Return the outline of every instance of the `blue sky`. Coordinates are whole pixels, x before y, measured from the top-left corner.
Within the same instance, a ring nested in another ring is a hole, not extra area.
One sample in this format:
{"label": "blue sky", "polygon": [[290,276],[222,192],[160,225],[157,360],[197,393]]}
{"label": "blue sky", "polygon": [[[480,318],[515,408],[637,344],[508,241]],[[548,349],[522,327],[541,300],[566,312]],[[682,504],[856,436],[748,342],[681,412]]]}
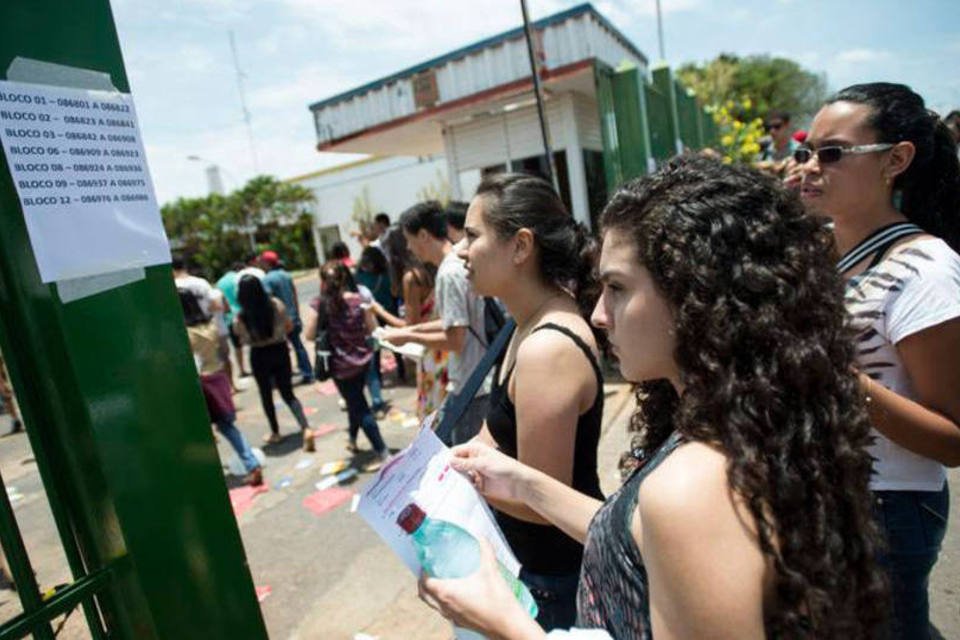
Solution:
{"label": "blue sky", "polygon": [[[226,187],[233,188],[256,173],[243,120],[227,32],[234,31],[252,119],[258,171],[286,178],[350,160],[353,156],[316,153],[308,104],[515,26],[520,22],[519,0],[122,0],[113,0],[112,4],[159,201],[206,193],[203,164],[187,160],[188,155],[198,155],[222,166]],[[662,0],[667,60],[672,64],[708,60],[723,52],[782,55],[796,60],[808,69],[825,73],[833,90],[858,81],[885,80],[905,82],[921,93],[932,109],[945,110],[960,107],[960,0],[772,0],[762,1]],[[593,5],[654,62],[658,57],[654,0],[600,0]],[[527,0],[533,19],[579,4],[571,0]]]}

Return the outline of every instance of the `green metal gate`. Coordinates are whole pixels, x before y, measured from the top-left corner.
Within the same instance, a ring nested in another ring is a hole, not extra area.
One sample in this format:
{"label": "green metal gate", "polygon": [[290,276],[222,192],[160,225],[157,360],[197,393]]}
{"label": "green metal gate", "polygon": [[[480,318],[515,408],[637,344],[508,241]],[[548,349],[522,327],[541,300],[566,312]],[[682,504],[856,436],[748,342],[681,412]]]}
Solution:
{"label": "green metal gate", "polygon": [[[0,489],[0,537],[25,613],[0,627],[0,640],[25,637],[52,639],[51,619],[81,604],[92,638],[143,639],[263,639],[266,634],[238,530],[230,505],[168,265],[148,267],[144,279],[69,303],[61,302],[56,285],[41,282],[7,159],[0,150],[0,342],[22,410],[24,422],[74,582],[46,601],[42,599],[6,492]],[[107,73],[120,91],[130,91],[108,0],[6,0],[0,4],[0,79],[17,57]]]}

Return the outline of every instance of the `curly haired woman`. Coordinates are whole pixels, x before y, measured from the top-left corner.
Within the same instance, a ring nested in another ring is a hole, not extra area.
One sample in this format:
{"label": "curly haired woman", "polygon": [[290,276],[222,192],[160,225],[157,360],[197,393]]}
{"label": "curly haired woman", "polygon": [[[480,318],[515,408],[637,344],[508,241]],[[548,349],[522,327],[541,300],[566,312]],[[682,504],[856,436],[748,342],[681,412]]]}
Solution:
{"label": "curly haired woman", "polygon": [[[679,158],[651,177],[631,182],[618,191],[604,210],[600,276],[605,288],[592,320],[607,332],[625,378],[645,384],[638,449],[642,464],[604,504],[480,444],[472,443],[456,449],[454,462],[486,496],[523,502],[585,545],[578,599],[578,633],[612,638],[873,638],[880,627],[886,602],[886,582],[874,559],[879,539],[868,492],[870,431],[853,366],[854,347],[844,321],[843,285],[832,265],[833,241],[824,221],[807,216],[799,200],[759,173],[701,158]],[[522,611],[496,570],[489,561],[472,577],[459,580],[423,579],[423,596],[459,624],[474,627],[494,638],[542,638],[546,634]]]}

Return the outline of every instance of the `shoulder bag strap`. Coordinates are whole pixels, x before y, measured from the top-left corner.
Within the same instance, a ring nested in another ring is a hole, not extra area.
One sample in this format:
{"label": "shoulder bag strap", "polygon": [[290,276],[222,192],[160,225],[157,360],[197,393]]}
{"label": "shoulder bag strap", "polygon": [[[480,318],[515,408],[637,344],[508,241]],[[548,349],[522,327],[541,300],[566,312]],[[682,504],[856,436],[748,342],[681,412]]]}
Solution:
{"label": "shoulder bag strap", "polygon": [[436,430],[436,434],[442,441],[446,442],[454,426],[461,417],[483,383],[488,373],[506,346],[515,327],[515,321],[511,318],[503,326],[470,376],[460,393],[451,398],[449,405],[445,407],[441,423]]}

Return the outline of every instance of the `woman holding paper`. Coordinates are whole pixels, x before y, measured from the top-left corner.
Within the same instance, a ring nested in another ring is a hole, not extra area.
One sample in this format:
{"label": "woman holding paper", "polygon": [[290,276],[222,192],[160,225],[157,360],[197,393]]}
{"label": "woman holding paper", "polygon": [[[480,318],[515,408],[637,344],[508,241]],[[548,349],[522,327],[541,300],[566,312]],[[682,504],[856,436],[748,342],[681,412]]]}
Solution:
{"label": "woman holding paper", "polygon": [[[869,424],[854,368],[855,349],[845,321],[843,285],[833,265],[834,247],[826,220],[807,216],[798,198],[754,170],[692,157],[674,159],[656,174],[621,186],[604,211],[600,276],[604,290],[592,317],[595,325],[606,330],[624,377],[642,384],[634,451],[641,464],[606,503],[573,489],[476,441],[454,450],[454,466],[471,477],[480,492],[496,501],[523,504],[586,545],[578,593],[577,626],[612,638],[880,638],[889,600],[886,581],[875,560],[880,538],[868,486],[871,469]],[[473,577],[457,580],[422,580],[423,597],[460,625],[475,628],[496,639],[543,638],[545,632],[525,615],[497,578],[487,550],[487,561]]]}
{"label": "woman holding paper", "polygon": [[[596,297],[594,266],[595,244],[571,216],[550,184],[540,178],[521,174],[499,174],[483,179],[468,210],[464,227],[466,243],[461,244],[460,255],[466,262],[468,277],[477,294],[498,297],[518,324],[491,386],[487,419],[477,438],[593,499],[603,499],[597,474],[597,453],[604,399],[597,344],[587,319]],[[523,567],[519,578],[531,589],[540,610],[538,621],[545,629],[572,626],[576,612],[575,599],[583,546],[520,501],[490,499],[499,525]]]}

